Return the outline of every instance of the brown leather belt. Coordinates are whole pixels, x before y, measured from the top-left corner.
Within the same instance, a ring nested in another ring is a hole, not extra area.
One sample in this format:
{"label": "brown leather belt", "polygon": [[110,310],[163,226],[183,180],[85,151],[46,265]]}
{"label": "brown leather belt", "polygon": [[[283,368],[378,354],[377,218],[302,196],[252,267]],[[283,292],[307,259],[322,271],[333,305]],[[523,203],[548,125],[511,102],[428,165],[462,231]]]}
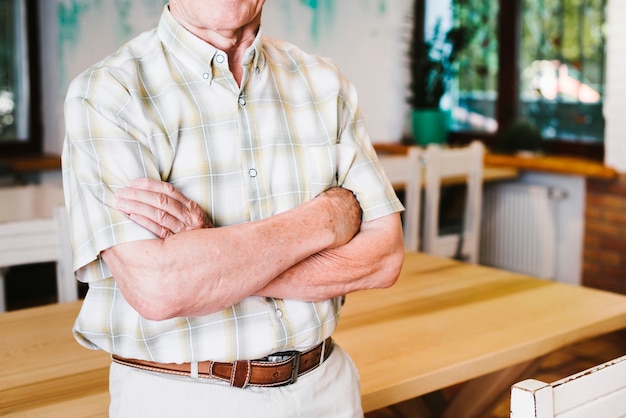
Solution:
{"label": "brown leather belt", "polygon": [[[292,384],[301,376],[315,369],[328,358],[333,348],[333,340],[329,337],[323,342],[305,352],[290,351],[275,353],[265,358],[257,360],[243,360],[232,362],[224,362],[204,361],[198,363],[198,377],[225,381],[234,387],[243,388],[247,386],[272,387],[281,386]],[[191,363],[162,363],[133,359],[126,359],[113,354],[112,359],[116,363],[144,370],[184,376],[192,376],[192,368]]]}

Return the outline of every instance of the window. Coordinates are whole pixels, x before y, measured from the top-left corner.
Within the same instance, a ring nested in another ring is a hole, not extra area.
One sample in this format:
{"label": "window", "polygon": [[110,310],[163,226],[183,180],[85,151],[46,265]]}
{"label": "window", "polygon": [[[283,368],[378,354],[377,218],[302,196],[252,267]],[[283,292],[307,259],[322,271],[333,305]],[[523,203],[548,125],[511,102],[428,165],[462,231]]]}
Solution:
{"label": "window", "polygon": [[[482,138],[491,148],[507,151],[522,149],[545,151],[555,154],[581,155],[601,160],[603,156],[604,119],[602,110],[604,91],[605,36],[604,32],[606,0],[448,0],[426,0],[426,15],[440,13],[443,7],[451,17],[450,23],[472,28],[471,42],[460,54],[447,103],[452,112],[452,126],[451,141],[462,143],[474,138]],[[429,26],[427,17],[425,24],[426,34]]]}
{"label": "window", "polygon": [[0,0],[0,153],[2,157],[19,154],[36,154],[41,152],[41,138],[39,100],[39,86],[36,70],[38,66],[36,24],[36,0]]}
{"label": "window", "polygon": [[604,79],[604,20],[605,0],[526,0],[522,2],[521,27],[520,76],[519,107],[521,116],[530,121],[539,128],[544,138],[584,143],[603,143],[604,121],[602,113],[602,102]]}

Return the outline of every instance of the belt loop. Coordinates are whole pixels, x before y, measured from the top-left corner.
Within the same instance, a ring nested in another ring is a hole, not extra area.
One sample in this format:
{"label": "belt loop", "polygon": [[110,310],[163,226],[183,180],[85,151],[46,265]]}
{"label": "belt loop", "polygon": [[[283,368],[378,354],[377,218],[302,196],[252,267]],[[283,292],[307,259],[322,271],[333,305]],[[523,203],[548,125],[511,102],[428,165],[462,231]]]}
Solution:
{"label": "belt loop", "polygon": [[190,377],[194,379],[198,379],[199,377],[199,371],[198,362],[191,362],[190,365]]}
{"label": "belt loop", "polygon": [[233,365],[230,384],[235,387],[241,388],[245,388],[248,384],[250,380],[251,370],[251,362],[248,360],[243,360],[239,361],[235,361]]}
{"label": "belt loop", "polygon": [[327,338],[322,342],[321,349],[320,357],[319,361],[319,365],[318,367],[322,365],[325,359],[325,354]]}

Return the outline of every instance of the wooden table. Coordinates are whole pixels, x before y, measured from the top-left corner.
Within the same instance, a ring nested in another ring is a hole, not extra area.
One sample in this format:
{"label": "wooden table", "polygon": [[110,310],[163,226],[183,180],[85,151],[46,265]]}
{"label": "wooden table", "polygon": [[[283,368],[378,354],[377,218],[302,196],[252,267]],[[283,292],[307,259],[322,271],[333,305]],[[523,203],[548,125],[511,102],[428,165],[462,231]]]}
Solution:
{"label": "wooden table", "polygon": [[0,416],[27,417],[106,417],[108,405],[108,369],[111,359],[107,353],[85,349],[76,342],[72,335],[72,326],[83,301],[71,302],[9,312],[0,314],[0,405]]}
{"label": "wooden table", "polygon": [[[409,253],[406,257],[402,274],[397,284],[389,289],[358,292],[348,296],[335,337],[339,344],[351,354],[361,374],[364,411],[370,411],[516,365],[534,359],[571,343],[626,327],[626,296],[560,283],[545,281],[502,270],[467,264],[423,254]],[[106,354],[85,349],[74,342],[70,330],[81,303],[75,302],[0,314],[0,416],[66,417],[69,410],[75,417],[105,417],[108,403],[107,378],[109,360]]]}
{"label": "wooden table", "polygon": [[398,284],[388,289],[354,293],[348,296],[335,338],[353,357],[361,373],[364,410],[370,411],[534,359],[571,343],[626,327],[626,296],[539,279],[503,270],[468,264],[422,254],[407,254]]}

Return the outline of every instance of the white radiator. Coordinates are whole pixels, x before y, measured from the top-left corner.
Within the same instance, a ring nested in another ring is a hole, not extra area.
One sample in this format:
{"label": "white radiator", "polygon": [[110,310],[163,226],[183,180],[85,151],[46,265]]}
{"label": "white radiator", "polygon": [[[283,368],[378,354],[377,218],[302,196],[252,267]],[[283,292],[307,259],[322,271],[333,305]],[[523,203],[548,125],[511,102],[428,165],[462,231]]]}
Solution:
{"label": "white radiator", "polygon": [[556,252],[557,234],[554,203],[556,199],[564,197],[565,193],[560,189],[539,185],[519,183],[503,183],[486,186],[483,195],[480,247],[480,263],[547,279],[554,279],[556,271]]}

